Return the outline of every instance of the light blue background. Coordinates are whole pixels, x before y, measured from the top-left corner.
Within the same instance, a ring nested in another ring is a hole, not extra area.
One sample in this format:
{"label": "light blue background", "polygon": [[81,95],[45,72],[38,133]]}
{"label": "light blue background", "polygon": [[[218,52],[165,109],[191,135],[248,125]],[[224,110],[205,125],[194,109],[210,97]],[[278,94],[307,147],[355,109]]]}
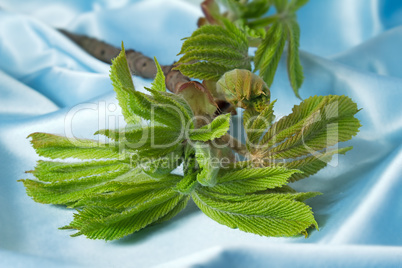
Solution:
{"label": "light blue background", "polygon": [[[354,145],[354,150],[332,162],[330,166],[316,175],[293,186],[301,191],[320,191],[325,194],[310,201],[321,230],[313,231],[309,238],[266,238],[230,229],[213,221],[201,213],[192,203],[172,221],[154,226],[115,242],[93,241],[83,237],[69,238],[70,232],[57,230],[72,220],[73,211],[56,206],[37,204],[28,197],[22,184],[15,181],[28,176],[23,171],[32,169],[38,159],[26,138],[27,134],[40,131],[66,135],[70,128],[76,137],[89,138],[99,128],[114,127],[112,120],[121,112],[113,109],[117,103],[108,75],[109,66],[92,58],[54,29],[58,27],[95,37],[117,46],[123,41],[126,47],[138,50],[149,56],[156,56],[163,65],[177,60],[182,38],[191,35],[201,11],[189,1],[169,0],[125,1],[0,0],[0,246],[0,267],[278,267],[402,267],[402,10],[402,0],[312,0],[298,13],[302,31],[301,44],[301,56],[306,78],[300,94],[304,98],[314,95],[343,94],[350,96],[363,110],[357,114],[363,125],[359,135],[345,145]],[[276,109],[277,115],[286,115],[298,101],[294,96],[288,82],[285,65],[282,60],[271,92],[274,99],[278,99]],[[135,77],[134,82],[139,91],[151,82]]]}

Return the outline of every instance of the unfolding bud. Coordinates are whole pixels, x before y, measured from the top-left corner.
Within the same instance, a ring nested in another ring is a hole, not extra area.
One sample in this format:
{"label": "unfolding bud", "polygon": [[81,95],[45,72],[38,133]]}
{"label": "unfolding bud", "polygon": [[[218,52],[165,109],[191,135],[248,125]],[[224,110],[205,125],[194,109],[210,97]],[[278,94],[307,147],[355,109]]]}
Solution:
{"label": "unfolding bud", "polygon": [[200,83],[195,81],[191,81],[182,84],[176,93],[184,98],[190,106],[195,116],[203,116],[208,115],[212,116],[217,109],[217,105],[214,101],[214,99],[210,92]]}
{"label": "unfolding bud", "polygon": [[234,106],[227,102],[224,95],[222,94],[218,94],[217,91],[217,85],[216,81],[208,80],[203,80],[202,85],[210,92],[214,99],[214,100],[218,107],[217,111],[214,113],[217,115],[227,113],[231,113],[232,115],[236,115],[237,113]]}
{"label": "unfolding bud", "polygon": [[206,0],[201,3],[201,8],[205,16],[206,22],[210,24],[218,24],[218,20],[219,21],[221,16],[220,14],[219,5],[214,1],[216,0]]}
{"label": "unfolding bud", "polygon": [[235,69],[224,74],[217,83],[217,93],[223,94],[228,102],[234,106],[239,107],[246,109],[248,108],[252,108],[259,112],[261,112],[270,102],[270,91],[268,87],[264,81],[257,75],[253,73],[248,70],[239,69]]}

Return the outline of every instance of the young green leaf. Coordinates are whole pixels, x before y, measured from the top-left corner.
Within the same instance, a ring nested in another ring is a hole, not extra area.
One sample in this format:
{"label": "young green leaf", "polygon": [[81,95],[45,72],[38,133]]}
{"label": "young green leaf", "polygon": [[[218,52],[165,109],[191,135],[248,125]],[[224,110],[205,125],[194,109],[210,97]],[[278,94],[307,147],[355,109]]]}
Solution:
{"label": "young green leaf", "polygon": [[258,200],[246,200],[230,201],[211,196],[197,189],[192,195],[195,202],[204,213],[211,218],[219,223],[227,226],[231,228],[238,228],[243,231],[265,236],[292,236],[300,234],[306,234],[306,229],[313,225],[317,227],[317,224],[309,207],[303,203],[284,198],[266,198]]}
{"label": "young green leaf", "polygon": [[101,175],[101,174],[118,170],[124,167],[127,164],[118,160],[95,161],[75,162],[66,162],[46,161],[40,160],[34,170],[25,173],[31,173],[37,178],[42,181],[47,182],[53,182],[73,179],[77,179],[93,175]]}
{"label": "young green leaf", "polygon": [[230,125],[230,114],[224,114],[217,117],[209,124],[197,129],[193,129],[189,131],[189,136],[191,140],[200,141],[207,141],[212,140],[216,138],[218,138],[226,134],[229,129]]}
{"label": "young green leaf", "polygon": [[90,159],[113,158],[118,158],[119,156],[117,144],[106,144],[98,142],[94,140],[78,139],[71,140],[65,137],[44,133],[34,133],[27,136],[32,138],[31,142],[33,147],[38,155],[54,159],[58,158],[63,159],[70,157],[80,159]]}
{"label": "young green leaf", "polygon": [[250,69],[251,67],[248,55],[248,40],[245,34],[229,21],[223,19],[224,27],[217,25],[205,25],[196,30],[183,44],[180,54],[183,54],[178,63],[177,69],[185,75],[194,78],[217,81],[224,73],[235,68],[246,69]]}
{"label": "young green leaf", "polygon": [[93,175],[75,179],[66,180],[58,182],[45,183],[45,182],[27,179],[25,180],[21,180],[26,188],[27,194],[33,198],[37,202],[49,204],[61,204],[73,207],[75,203],[86,197],[95,195],[111,191],[114,186],[107,183],[114,181],[118,181],[123,175],[128,173],[130,169],[128,165],[118,170],[98,175]]}
{"label": "young green leaf", "polygon": [[287,67],[289,79],[294,92],[297,97],[300,98],[298,90],[301,86],[303,82],[304,78],[303,73],[303,68],[300,62],[299,53],[299,49],[300,29],[298,24],[296,20],[289,20],[286,24],[286,28],[288,36],[288,50]]}
{"label": "young green leaf", "polygon": [[191,197],[188,195],[184,195],[176,205],[176,206],[172,209],[166,214],[151,224],[158,224],[171,219],[176,216],[179,212],[183,210],[186,206]]}
{"label": "young green leaf", "polygon": [[234,194],[224,194],[211,191],[211,188],[202,186],[197,188],[197,192],[198,191],[213,198],[224,200],[230,202],[254,202],[273,198],[280,199],[285,199],[297,201],[301,202],[322,194],[318,192],[297,192],[289,187],[288,186],[284,186],[280,188],[268,189],[264,191],[260,191],[255,193],[249,194],[238,195]]}
{"label": "young green leaf", "polygon": [[351,148],[336,150],[326,149],[340,142],[349,140],[356,135],[360,126],[359,120],[354,117],[358,111],[357,106],[351,99],[345,96],[315,96],[305,100],[299,105],[294,107],[291,114],[282,118],[276,122],[259,138],[259,145],[255,146],[251,154],[255,157],[265,159],[269,164],[282,163],[286,163],[285,166],[289,168],[297,168],[306,173],[293,175],[289,180],[292,181],[300,179],[316,173],[330,161],[333,155],[337,153],[344,153]]}
{"label": "young green leaf", "polygon": [[258,48],[255,55],[255,69],[260,71],[259,75],[263,78],[269,88],[274,80],[275,73],[285,46],[286,36],[283,24],[279,22],[275,22],[270,28],[267,33],[265,38],[262,43]]}
{"label": "young green leaf", "polygon": [[86,198],[83,199],[80,203],[86,206],[94,206],[105,207],[113,209],[129,209],[133,207],[137,207],[141,205],[159,197],[172,196],[174,193],[171,188],[174,187],[177,181],[162,181],[155,182],[151,184],[137,185],[134,187],[127,183],[127,189],[112,192]]}
{"label": "young green leaf", "polygon": [[271,2],[266,0],[254,0],[248,3],[247,3],[246,7],[242,13],[242,18],[248,19],[253,18],[257,18],[262,16],[268,12],[271,6]]}
{"label": "young green leaf", "polygon": [[217,175],[219,171],[220,167],[218,161],[217,163],[218,158],[215,149],[210,145],[198,142],[195,146],[195,157],[199,166],[201,170],[197,175],[197,180],[200,184],[211,187],[217,183]]}
{"label": "young green leaf", "polygon": [[126,146],[134,150],[141,150],[141,148],[148,148],[152,146],[158,147],[163,146],[167,147],[171,146],[175,146],[184,140],[185,136],[182,129],[174,129],[169,127],[163,126],[153,126],[133,125],[123,130],[100,130],[95,133],[97,134],[101,134],[106,136],[117,141],[126,141]]}
{"label": "young green leaf", "polygon": [[143,118],[152,122],[157,122],[173,128],[180,128],[183,124],[181,115],[180,110],[166,102],[161,102],[156,100],[152,97],[144,93],[138,91],[133,93],[134,99],[135,99],[136,109],[134,112],[139,116]]}
{"label": "young green leaf", "polygon": [[189,51],[196,50],[199,48],[210,47],[214,48],[217,47],[221,48],[224,50],[228,48],[241,52],[249,48],[248,47],[247,41],[242,40],[242,36],[240,42],[235,38],[236,34],[231,33],[225,28],[220,26],[214,25],[206,25],[201,27],[192,33],[191,37],[187,37],[182,45],[181,50],[178,55],[184,54]]}
{"label": "young green leaf", "polygon": [[193,173],[189,173],[183,177],[183,179],[178,183],[174,189],[179,192],[183,194],[190,194],[195,188],[198,184],[197,179],[197,172],[191,172]]}
{"label": "young green leaf", "polygon": [[[72,236],[84,235],[91,239],[98,239],[111,240],[118,239],[138,231],[147,226],[158,221],[167,216],[170,217],[175,216],[170,214],[174,211],[177,215],[177,205],[181,208],[183,207],[182,203],[187,197],[172,190],[169,194],[159,195],[147,200],[148,201],[132,208],[114,212],[109,215],[95,214],[86,210],[79,211],[79,214],[76,214],[74,222],[71,225],[72,228],[80,230]],[[64,228],[68,228],[71,226],[67,226]]]}
{"label": "young green leaf", "polygon": [[155,100],[168,106],[169,106],[175,110],[179,117],[182,128],[188,128],[186,127],[194,128],[193,117],[194,119],[194,114],[191,108],[187,102],[181,96],[165,92],[162,92],[147,88],[144,88],[150,92]]}
{"label": "young green leaf", "polygon": [[128,65],[125,53],[124,46],[122,42],[122,49],[118,57],[112,60],[112,66],[110,72],[110,77],[119,102],[119,106],[121,107],[123,116],[128,124],[134,124],[140,122],[139,118],[134,111],[135,111],[135,100],[132,94],[135,90],[133,83],[131,74]]}
{"label": "young green leaf", "polygon": [[215,192],[225,194],[236,194],[241,195],[249,193],[253,193],[259,191],[263,191],[267,189],[271,189],[285,185],[293,174],[301,172],[295,169],[291,170],[279,167],[268,167],[262,168],[247,167],[240,169],[220,169],[220,170],[217,176],[217,184],[209,189]]}
{"label": "young green leaf", "polygon": [[273,0],[273,2],[278,13],[280,13],[284,12],[288,4],[288,0]]}
{"label": "young green leaf", "polygon": [[306,178],[317,173],[318,171],[327,166],[328,162],[330,162],[332,158],[335,154],[344,154],[352,149],[354,147],[348,147],[339,149],[332,150],[328,150],[322,153],[306,157],[296,160],[290,161],[282,165],[287,168],[294,169],[298,169],[304,173],[295,173],[289,178],[289,182],[293,182],[302,179]]}
{"label": "young green leaf", "polygon": [[165,78],[160,66],[156,61],[158,72],[155,80],[152,85],[152,89],[148,89],[153,95],[153,97],[150,96],[141,92],[135,91],[126,58],[125,53],[123,48],[121,53],[113,62],[111,70],[111,78],[124,116],[127,122],[131,124],[137,124],[140,122],[139,117],[149,120],[158,122],[165,125],[175,128],[179,128],[186,123],[182,117],[184,111],[185,111],[184,115],[187,115],[187,120],[189,120],[189,108],[185,101],[178,101],[177,97],[170,97],[168,93],[164,93],[165,89]]}
{"label": "young green leaf", "polygon": [[343,141],[347,141],[357,134],[360,125],[359,120],[353,116],[358,112],[357,105],[351,99],[345,96],[339,96],[332,95],[328,96],[316,96],[308,98],[299,105],[294,107],[292,113],[275,123],[261,139],[262,150],[272,158],[277,159],[290,158],[294,158],[313,153],[331,146]]}
{"label": "young green leaf", "polygon": [[[104,239],[108,240],[117,239],[143,228],[156,221],[160,222],[171,218],[183,208],[189,199],[173,189],[182,177],[175,175],[166,175],[162,178],[156,179],[137,170],[133,170],[127,165],[116,172],[110,171],[106,173],[89,176],[84,173],[67,178],[61,181],[56,181],[49,183],[31,180],[22,180],[29,194],[38,202],[68,205],[74,207],[83,207],[75,217],[74,221],[64,228],[76,229],[79,231],[74,236],[83,234],[92,239]],[[45,168],[55,171],[74,171],[78,168],[85,169],[86,167],[84,163],[63,164],[57,163],[53,165],[48,163],[46,165],[42,164],[39,168],[40,172]],[[103,161],[99,166],[112,163]],[[96,163],[90,163],[90,167],[94,167]]]}
{"label": "young green leaf", "polygon": [[291,0],[289,4],[288,5],[288,9],[293,12],[297,11],[299,9],[306,4],[310,0]]}
{"label": "young green leaf", "polygon": [[178,70],[186,76],[199,79],[216,81],[225,73],[233,69],[233,67],[231,66],[227,66],[220,64],[219,64],[212,62],[201,61],[197,61],[197,62],[179,65],[179,66],[175,68]]}
{"label": "young green leaf", "polygon": [[261,136],[272,124],[275,117],[274,114],[273,107],[276,101],[276,100],[268,105],[261,113],[256,113],[255,109],[246,109],[243,114],[243,125],[246,132],[247,138],[246,146],[251,153],[253,150],[253,146],[259,143],[259,140]]}
{"label": "young green leaf", "polygon": [[235,51],[231,50],[224,51],[222,48],[216,48],[210,47],[212,48],[200,48],[196,50],[188,50],[185,55],[180,58],[180,63],[187,63],[199,60],[204,60],[218,64],[234,68],[241,66],[244,59],[244,55]]}
{"label": "young green leaf", "polygon": [[165,77],[160,65],[159,64],[155,56],[154,59],[157,69],[157,73],[154,80],[152,84],[152,89],[156,91],[165,92],[166,90],[165,81]]}
{"label": "young green leaf", "polygon": [[171,173],[175,169],[183,163],[184,159],[184,146],[181,144],[173,148],[175,149],[166,154],[153,155],[154,158],[149,159],[149,161],[141,161],[141,167],[144,172],[153,176],[161,176],[162,178]]}

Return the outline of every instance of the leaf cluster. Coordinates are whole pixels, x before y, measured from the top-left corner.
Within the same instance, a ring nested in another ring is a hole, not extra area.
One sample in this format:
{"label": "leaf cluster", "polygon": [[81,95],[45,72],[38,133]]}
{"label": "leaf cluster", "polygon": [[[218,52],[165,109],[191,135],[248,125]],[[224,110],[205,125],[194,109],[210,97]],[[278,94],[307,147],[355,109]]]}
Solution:
{"label": "leaf cluster", "polygon": [[248,53],[248,40],[246,34],[228,20],[223,20],[223,26],[217,25],[206,25],[194,31],[191,37],[185,39],[179,55],[183,55],[178,62],[176,69],[187,76],[199,79],[216,81],[225,73],[234,69],[251,69],[251,63]]}
{"label": "leaf cluster", "polygon": [[[258,72],[269,88],[273,82],[278,65],[284,50],[287,49],[287,69],[290,83],[295,95],[300,98],[299,91],[304,79],[302,66],[300,62],[299,51],[300,28],[297,21],[296,11],[308,2],[304,0],[278,0],[272,1],[258,0],[248,1],[222,0],[218,1],[228,10],[222,14],[215,0],[205,0],[202,5],[205,17],[199,28],[190,37],[186,38],[179,55],[183,55],[180,59],[176,68],[189,77],[217,81],[226,72],[233,69],[250,69],[250,62],[254,63],[254,72]],[[254,56],[248,56],[248,47],[258,47]],[[265,16],[271,7],[276,8],[276,14],[269,16]]]}
{"label": "leaf cluster", "polygon": [[326,166],[334,154],[343,154],[352,149],[352,147],[340,148],[331,148],[339,142],[347,141],[357,134],[360,127],[360,121],[353,116],[359,111],[356,104],[347,96],[316,96],[308,98],[298,105],[294,107],[292,113],[273,123],[273,108],[274,102],[258,115],[252,109],[246,109],[243,115],[243,121],[245,130],[247,134],[247,146],[250,152],[250,157],[256,159],[263,159],[262,165],[266,165],[281,166],[302,171],[304,173],[294,174],[288,180],[293,181],[302,179],[314,174]]}
{"label": "leaf cluster", "polygon": [[[251,102],[256,101],[253,96],[257,94],[261,104],[246,106],[243,114],[244,128],[247,134],[247,154],[245,162],[235,161],[232,147],[219,147],[219,141],[226,136],[230,126],[230,114],[223,114],[211,119],[209,123],[199,126],[194,120],[194,111],[184,97],[166,92],[164,74],[156,60],[158,73],[147,94],[135,90],[123,47],[119,56],[113,61],[110,76],[127,125],[124,129],[100,130],[94,133],[108,137],[109,142],[101,143],[94,140],[70,139],[52,134],[34,133],[29,136],[36,153],[48,159],[39,161],[34,170],[30,171],[36,178],[22,180],[29,195],[37,202],[64,205],[77,209],[74,220],[63,228],[78,230],[73,236],[84,235],[89,238],[110,240],[118,239],[147,227],[170,219],[179,213],[191,198],[206,215],[217,222],[243,231],[265,236],[292,236],[306,233],[309,227],[318,227],[310,207],[304,201],[321,193],[316,192],[298,193],[287,185],[290,181],[299,180],[315,173],[326,165],[334,154],[341,154],[351,149],[327,149],[339,142],[346,141],[356,134],[360,125],[354,115],[358,112],[356,104],[344,96],[318,96],[312,97],[295,106],[291,114],[274,122],[274,102],[270,102],[269,93],[261,78],[256,79],[249,70],[241,70],[244,75],[228,76],[234,81],[225,84],[229,91]],[[214,32],[216,27],[227,34],[234,33],[230,29],[233,25],[226,21],[225,28],[211,24],[195,35],[204,36],[197,41],[208,47],[207,35]],[[234,68],[219,61],[219,57],[211,57],[203,65],[214,64]],[[189,39],[184,50],[191,51],[196,41]],[[229,47],[232,40],[221,38],[222,47]],[[180,166],[184,169],[182,175],[178,175],[173,171]],[[236,27],[239,40],[247,41]],[[187,65],[195,64],[189,55]],[[241,50],[247,50],[245,41]],[[201,52],[195,49],[194,56]],[[242,92],[244,85],[248,85],[246,90]],[[218,45],[212,42],[210,47]],[[227,159],[226,165],[221,164]]]}
{"label": "leaf cluster", "polygon": [[[79,230],[73,236],[84,235],[89,238],[110,240],[117,239],[137,231],[151,224],[162,222],[171,218],[184,208],[189,198],[189,194],[184,194],[176,188],[183,187],[183,177],[170,173],[183,162],[184,157],[189,155],[187,142],[206,141],[218,138],[228,131],[230,114],[218,116],[209,124],[197,129],[194,126],[192,110],[184,99],[177,95],[166,93],[164,76],[159,64],[157,76],[151,87],[147,89],[150,95],[135,90],[128,67],[123,46],[122,52],[113,62],[110,75],[123,114],[128,124],[124,130],[100,130],[95,133],[104,135],[113,141],[108,143],[79,139],[71,140],[65,137],[44,133],[34,133],[29,136],[33,146],[38,154],[52,160],[40,161],[32,172],[36,180],[28,179],[22,180],[27,190],[27,194],[39,203],[60,204],[79,209],[72,222],[64,228]],[[74,161],[62,162],[53,160],[70,158],[84,160],[79,162]],[[141,161],[146,157],[147,162]]]}

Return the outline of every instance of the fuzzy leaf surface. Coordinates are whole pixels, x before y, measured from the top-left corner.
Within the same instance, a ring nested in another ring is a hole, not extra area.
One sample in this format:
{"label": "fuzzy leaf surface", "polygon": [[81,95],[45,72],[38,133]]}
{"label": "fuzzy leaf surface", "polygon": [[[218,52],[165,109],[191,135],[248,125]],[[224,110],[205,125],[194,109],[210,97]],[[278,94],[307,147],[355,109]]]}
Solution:
{"label": "fuzzy leaf surface", "polygon": [[171,218],[183,208],[183,202],[186,202],[187,197],[173,191],[170,193],[152,195],[153,198],[142,204],[135,207],[123,210],[112,209],[110,213],[99,214],[92,211],[88,211],[91,207],[86,210],[79,211],[71,225],[64,228],[69,228],[69,227],[80,230],[72,236],[84,235],[91,239],[98,239],[111,240],[118,239],[138,231],[155,222],[163,220],[164,217]]}
{"label": "fuzzy leaf surface", "polygon": [[244,194],[271,189],[285,185],[293,174],[301,172],[295,169],[290,170],[282,167],[267,167],[263,168],[245,167],[246,168],[234,169],[220,169],[220,170],[217,176],[217,184],[213,187],[211,187],[211,191],[224,194]]}
{"label": "fuzzy leaf surface", "polygon": [[135,112],[135,100],[132,94],[135,90],[130,71],[128,65],[125,53],[124,45],[122,43],[122,49],[120,53],[116,58],[112,60],[112,66],[110,72],[110,76],[114,90],[116,93],[117,99],[122,110],[122,113],[125,119],[128,124],[134,124],[140,122],[139,118]]}
{"label": "fuzzy leaf surface", "polygon": [[54,159],[60,158],[61,159],[69,158],[86,159],[117,158],[119,157],[117,145],[112,143],[106,144],[94,140],[80,139],[74,139],[72,140],[58,135],[43,133],[34,133],[27,136],[32,138],[31,143],[38,155]]}
{"label": "fuzzy leaf surface", "polygon": [[264,80],[269,88],[274,80],[275,73],[285,46],[286,38],[285,30],[283,24],[279,22],[275,22],[270,28],[267,33],[265,39],[263,40],[261,45],[259,45],[255,55],[255,70],[259,70],[259,74]]}
{"label": "fuzzy leaf surface", "polygon": [[[254,141],[259,141],[259,145],[253,147],[251,154],[265,161],[265,165],[279,165],[294,169],[299,169],[305,173],[300,174],[296,174],[291,177],[290,181],[298,180],[314,174],[327,165],[334,154],[343,154],[350,150],[350,147],[343,149],[327,149],[341,142],[347,141],[357,134],[361,125],[355,114],[359,111],[356,104],[349,97],[330,95],[328,96],[317,96],[311,97],[303,101],[300,105],[294,106],[293,111],[290,115],[283,117],[267,129],[259,132],[261,136],[251,136]],[[248,114],[245,119],[250,120]],[[286,163],[285,165],[275,163]],[[266,125],[261,125],[263,129]]]}
{"label": "fuzzy leaf surface", "polygon": [[217,117],[209,124],[197,129],[190,130],[190,131],[189,135],[190,139],[197,141],[205,141],[214,140],[212,139],[218,138],[226,134],[229,129],[230,125],[230,114],[224,114]]}
{"label": "fuzzy leaf surface", "polygon": [[246,144],[250,152],[253,150],[253,145],[258,144],[262,134],[272,125],[275,117],[273,108],[276,100],[268,105],[261,113],[259,113],[252,109],[246,109],[243,114],[243,125],[247,135],[247,140]]}
{"label": "fuzzy leaf surface", "polygon": [[204,213],[211,218],[219,223],[227,226],[231,228],[237,228],[243,231],[264,236],[292,236],[306,233],[306,229],[313,225],[317,226],[310,208],[306,204],[296,201],[290,199],[273,197],[250,199],[245,201],[240,198],[231,200],[219,198],[218,196],[210,195],[204,191],[196,190],[192,195],[195,202]]}
{"label": "fuzzy leaf surface", "polygon": [[152,89],[157,91],[164,92],[166,91],[165,81],[165,77],[160,65],[157,60],[155,56],[154,59],[157,69],[157,73],[153,82],[152,83]]}
{"label": "fuzzy leaf surface", "polygon": [[243,69],[250,69],[251,67],[248,55],[248,40],[245,34],[233,24],[224,19],[224,26],[216,25],[206,25],[201,27],[194,32],[191,37],[186,39],[179,54],[183,54],[178,63],[177,69],[185,75],[193,78],[217,81],[225,72],[236,68]]}
{"label": "fuzzy leaf surface", "polygon": [[218,160],[215,149],[211,146],[207,144],[201,143],[200,142],[195,144],[195,157],[200,168],[201,172],[197,175],[197,179],[200,184],[207,186],[214,186],[217,182],[217,175],[220,169],[219,164],[215,161]]}
{"label": "fuzzy leaf surface", "polygon": [[358,112],[357,105],[349,97],[343,96],[330,95],[328,96],[317,96],[311,97],[303,101],[300,105],[294,106],[293,111],[290,115],[284,117],[273,125],[269,130],[262,138],[260,143],[265,152],[272,158],[277,159],[294,158],[310,154],[350,139],[357,134],[360,125],[359,120],[353,116]]}
{"label": "fuzzy leaf surface", "polygon": [[299,51],[300,28],[296,20],[292,19],[286,23],[286,29],[288,36],[288,50],[287,67],[290,83],[296,96],[300,98],[299,92],[298,91],[302,84],[304,79],[303,72],[303,68],[300,62]]}

